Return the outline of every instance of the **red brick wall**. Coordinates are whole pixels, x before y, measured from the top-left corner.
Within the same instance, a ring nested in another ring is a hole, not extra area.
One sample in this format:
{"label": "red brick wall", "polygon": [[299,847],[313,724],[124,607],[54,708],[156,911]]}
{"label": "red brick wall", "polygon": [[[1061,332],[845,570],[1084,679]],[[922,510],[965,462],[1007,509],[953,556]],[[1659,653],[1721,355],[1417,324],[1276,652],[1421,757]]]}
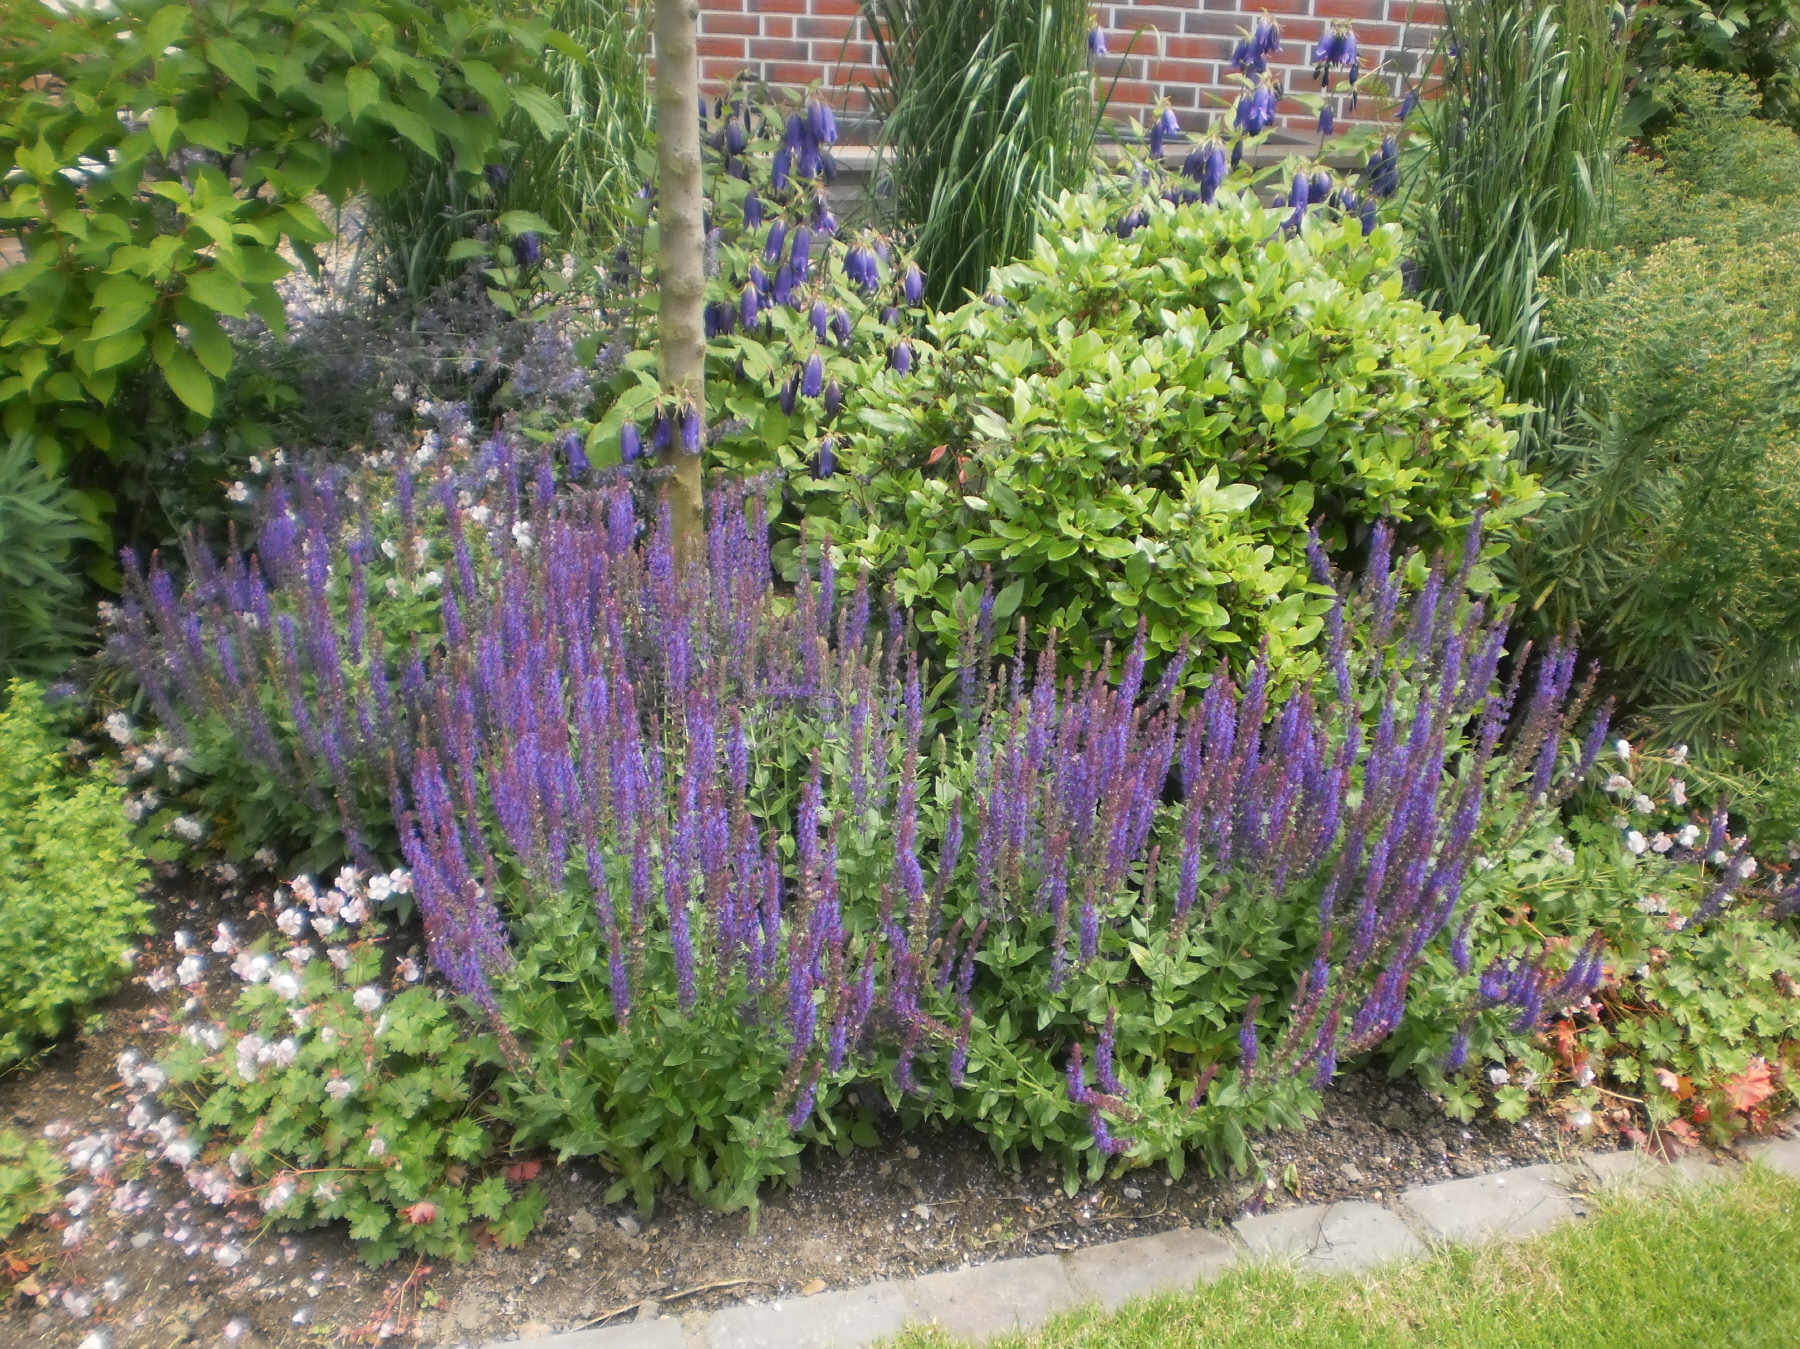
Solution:
{"label": "red brick wall", "polygon": [[[1117,116],[1142,112],[1166,96],[1186,129],[1198,131],[1237,96],[1226,67],[1238,35],[1264,10],[1281,24],[1284,50],[1270,63],[1294,90],[1314,91],[1309,61],[1314,42],[1334,19],[1350,20],[1359,41],[1365,71],[1374,57],[1385,71],[1409,73],[1432,37],[1425,25],[1439,13],[1437,4],[1400,0],[1160,0],[1154,3],[1096,3],[1093,11],[1106,30],[1110,56],[1095,63],[1103,84],[1118,76],[1110,111]],[[796,87],[819,82],[832,92],[834,103],[854,113],[868,107],[864,89],[873,80],[876,56],[856,0],[701,0],[699,50],[703,82],[715,89],[746,69],[773,84]],[[1283,103],[1284,122],[1295,130],[1312,125],[1314,115],[1290,100]],[[1340,95],[1335,109],[1340,120],[1349,116],[1347,98]],[[1364,101],[1358,114],[1366,117],[1374,110]]]}

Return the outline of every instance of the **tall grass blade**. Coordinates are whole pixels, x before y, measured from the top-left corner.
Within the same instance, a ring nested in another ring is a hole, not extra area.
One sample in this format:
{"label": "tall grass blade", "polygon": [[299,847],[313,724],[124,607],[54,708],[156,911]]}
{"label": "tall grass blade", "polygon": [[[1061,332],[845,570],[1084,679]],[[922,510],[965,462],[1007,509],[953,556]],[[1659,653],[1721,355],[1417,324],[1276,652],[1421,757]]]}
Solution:
{"label": "tall grass blade", "polygon": [[1088,65],[1089,8],[1075,0],[863,0],[883,69],[871,101],[882,122],[879,181],[889,186],[893,218],[917,231],[916,257],[927,274],[929,297],[946,306],[985,289],[989,269],[1028,253],[1035,241],[1044,199],[1081,183],[1089,172],[1100,114]]}
{"label": "tall grass blade", "polygon": [[1586,246],[1596,235],[1609,205],[1613,146],[1618,134],[1624,51],[1606,0],[1450,0],[1436,55],[1442,81],[1420,107],[1409,213],[1426,301],[1478,324],[1503,351],[1503,370],[1511,396],[1536,407],[1521,428],[1521,451],[1528,457],[1548,442],[1570,403],[1571,389],[1541,324],[1541,279],[1551,274],[1566,253]]}

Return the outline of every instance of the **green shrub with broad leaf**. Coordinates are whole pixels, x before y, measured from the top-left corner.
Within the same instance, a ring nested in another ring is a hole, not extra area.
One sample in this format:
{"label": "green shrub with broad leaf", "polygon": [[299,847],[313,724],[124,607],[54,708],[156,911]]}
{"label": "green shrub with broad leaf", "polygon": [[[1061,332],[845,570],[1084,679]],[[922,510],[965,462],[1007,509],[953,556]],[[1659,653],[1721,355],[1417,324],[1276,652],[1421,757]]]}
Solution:
{"label": "green shrub with broad leaf", "polygon": [[838,472],[817,478],[817,444],[781,453],[807,531],[842,548],[850,575],[866,562],[948,653],[953,651],[991,571],[998,651],[1011,650],[1010,626],[1023,618],[1033,649],[1055,631],[1071,664],[1097,662],[1107,642],[1120,651],[1143,623],[1154,662],[1185,646],[1252,652],[1266,641],[1282,679],[1305,675],[1329,599],[1311,589],[1304,549],[1315,520],[1332,550],[1357,548],[1376,519],[1388,518],[1428,551],[1456,535],[1479,509],[1500,538],[1541,496],[1509,457],[1512,439],[1494,354],[1470,325],[1433,314],[1402,292],[1398,231],[1313,219],[1296,235],[1249,194],[1223,194],[1216,205],[1154,206],[1145,225],[1122,239],[1109,198],[1065,195],[1030,259],[993,272],[990,296],[940,318],[918,369],[878,374],[854,395],[832,436]]}
{"label": "green shrub with broad leaf", "polygon": [[[108,519],[126,496],[136,524],[162,534],[159,446],[209,433],[213,453],[258,445],[257,432],[245,419],[272,391],[233,380],[233,324],[254,316],[278,332],[284,327],[284,305],[275,285],[293,270],[288,253],[316,269],[316,246],[332,238],[313,203],[399,187],[407,171],[407,149],[473,173],[501,152],[501,118],[517,107],[545,132],[561,127],[563,114],[529,79],[548,40],[543,26],[496,7],[340,0],[288,0],[248,7],[211,0],[189,5],[122,0],[97,7],[11,6],[0,24],[0,231],[24,256],[0,272],[0,425],[8,438],[24,438],[47,473],[72,475],[92,518]],[[208,454],[186,459],[204,472]]]}
{"label": "green shrub with broad leaf", "polygon": [[1742,0],[1721,7],[1702,0],[1661,0],[1632,9],[1626,48],[1634,92],[1627,107],[1627,127],[1662,129],[1681,107],[1679,81],[1696,70],[1739,76],[1752,88],[1758,115],[1800,129],[1800,5],[1793,0]]}
{"label": "green shrub with broad leaf", "polygon": [[0,1066],[21,1057],[39,1043],[61,1034],[79,1012],[110,992],[127,971],[124,960],[130,941],[147,927],[148,907],[137,897],[146,869],[130,838],[121,789],[98,777],[73,772],[65,765],[66,734],[60,734],[41,685],[14,680],[0,709]]}

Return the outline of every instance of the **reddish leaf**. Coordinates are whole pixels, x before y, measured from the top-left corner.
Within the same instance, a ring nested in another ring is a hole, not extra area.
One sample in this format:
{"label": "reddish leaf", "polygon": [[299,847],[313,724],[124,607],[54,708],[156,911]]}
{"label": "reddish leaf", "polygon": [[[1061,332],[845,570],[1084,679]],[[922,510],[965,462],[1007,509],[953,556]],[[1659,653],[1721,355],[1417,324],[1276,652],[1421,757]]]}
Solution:
{"label": "reddish leaf", "polygon": [[505,1178],[512,1183],[520,1183],[528,1181],[536,1177],[541,1169],[542,1163],[537,1160],[528,1160],[509,1165],[505,1169]]}
{"label": "reddish leaf", "polygon": [[437,1215],[436,1205],[428,1201],[421,1201],[401,1210],[401,1215],[409,1223],[416,1226],[426,1226],[434,1222]]}
{"label": "reddish leaf", "polygon": [[1692,1125],[1684,1120],[1677,1119],[1663,1126],[1663,1132],[1684,1147],[1696,1147],[1699,1143],[1699,1135]]}
{"label": "reddish leaf", "polygon": [[1694,1088],[1691,1079],[1684,1075],[1678,1076],[1669,1069],[1660,1067],[1654,1070],[1657,1082],[1683,1102],[1693,1096]]}
{"label": "reddish leaf", "polygon": [[947,444],[941,444],[938,446],[934,447],[928,456],[926,463],[929,465],[937,463],[946,453],[948,449]]}
{"label": "reddish leaf", "polygon": [[1775,1088],[1770,1079],[1770,1069],[1766,1061],[1760,1057],[1753,1057],[1744,1073],[1728,1080],[1722,1089],[1735,1110],[1741,1112],[1748,1112],[1774,1093]]}

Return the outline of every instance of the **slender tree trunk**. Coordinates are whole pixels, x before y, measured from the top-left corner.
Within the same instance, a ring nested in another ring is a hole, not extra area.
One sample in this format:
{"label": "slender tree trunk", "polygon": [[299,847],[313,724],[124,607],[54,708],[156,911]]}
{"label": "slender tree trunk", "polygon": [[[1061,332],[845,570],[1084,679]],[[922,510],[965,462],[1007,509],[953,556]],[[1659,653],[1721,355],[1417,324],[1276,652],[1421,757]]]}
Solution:
{"label": "slender tree trunk", "polygon": [[[655,0],[654,24],[658,150],[657,216],[660,229],[658,343],[661,387],[705,423],[704,234],[697,49],[698,0]],[[679,422],[660,461],[672,471],[665,485],[679,552],[690,561],[704,558],[701,454],[686,451]]]}

